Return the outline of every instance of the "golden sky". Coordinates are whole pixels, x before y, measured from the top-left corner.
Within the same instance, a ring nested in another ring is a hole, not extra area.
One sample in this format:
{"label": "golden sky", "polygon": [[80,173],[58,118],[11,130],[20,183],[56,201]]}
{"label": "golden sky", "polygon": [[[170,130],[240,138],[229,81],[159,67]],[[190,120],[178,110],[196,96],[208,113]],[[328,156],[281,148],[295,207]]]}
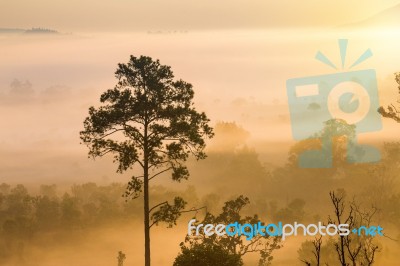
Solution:
{"label": "golden sky", "polygon": [[283,0],[279,1],[263,0],[204,0],[200,1],[194,0],[185,1],[181,0],[117,0],[113,1],[99,0],[35,0],[0,0],[0,27],[20,27],[24,28],[37,27],[47,27],[67,31],[91,30],[110,31],[170,29],[179,30],[229,28],[252,28],[306,26],[336,26],[363,20],[381,11],[398,4],[399,0],[357,0],[349,1],[345,0],[331,1],[311,0],[305,1]]}
{"label": "golden sky", "polygon": [[[388,105],[398,95],[393,73],[398,71],[400,34],[384,29],[374,30],[364,26],[360,32],[334,27],[366,19],[399,3],[399,0],[373,1],[323,1],[244,1],[234,0],[174,1],[158,0],[138,1],[130,0],[102,1],[85,0],[57,1],[40,0],[34,1],[0,1],[0,27],[16,28],[47,27],[74,34],[49,36],[19,35],[0,35],[0,127],[8,129],[0,131],[0,180],[18,182],[22,180],[75,180],[83,177],[93,180],[106,179],[116,174],[111,160],[93,161],[87,159],[87,148],[79,144],[79,134],[89,106],[98,104],[100,94],[115,85],[114,72],[118,63],[126,62],[131,54],[136,56],[145,55],[160,59],[161,63],[171,66],[177,78],[182,78],[194,85],[196,106],[211,118],[213,124],[219,121],[235,121],[250,132],[250,144],[261,154],[274,152],[272,145],[279,145],[280,156],[268,154],[263,158],[268,162],[281,163],[286,157],[289,145],[293,144],[285,85],[287,79],[298,77],[332,73],[331,69],[314,59],[316,51],[321,50],[336,64],[340,60],[337,39],[349,38],[348,61],[353,61],[369,47],[375,54],[358,69],[376,68],[381,94],[381,105]],[[393,121],[384,120],[384,129],[373,138],[382,140],[398,131]],[[10,85],[16,79],[23,83],[28,80],[33,86],[23,86],[16,91]],[[397,24],[388,19],[390,26],[398,28],[398,7],[391,10]],[[167,30],[187,30],[173,35]],[[149,34],[153,30],[166,30],[159,34]],[[388,18],[387,13],[381,13],[379,18]],[[308,26],[318,27],[310,30]]]}
{"label": "golden sky", "polygon": [[[0,142],[0,183],[23,184],[29,187],[55,183],[64,190],[73,184],[93,181],[99,184],[114,182],[127,182],[133,173],[116,174],[111,156],[94,161],[87,158],[88,148],[80,144],[79,134],[90,106],[99,106],[99,95],[116,84],[114,73],[118,63],[126,63],[131,55],[146,55],[172,67],[175,76],[193,84],[196,110],[205,111],[213,127],[219,122],[235,122],[250,134],[245,144],[256,151],[262,164],[268,166],[284,165],[287,161],[289,149],[296,143],[292,135],[286,87],[286,80],[293,78],[337,73],[314,58],[316,52],[321,51],[338,66],[341,62],[337,39],[349,39],[347,64],[351,64],[369,47],[374,56],[354,70],[376,69],[381,106],[395,102],[398,92],[393,73],[400,70],[400,29],[400,0],[199,0],[0,0],[0,28],[23,28],[40,27],[54,29],[66,34],[0,34]],[[111,235],[120,241],[121,231],[126,235],[140,234],[121,227],[115,233],[112,228],[93,233],[97,245],[84,246],[76,253],[77,248],[52,250],[44,255],[54,262],[65,256],[72,261],[80,261],[84,258],[92,259],[95,253],[112,258],[109,241],[98,237]],[[397,139],[399,124],[383,118],[383,130],[360,135],[359,142],[379,144]],[[166,265],[165,258],[172,260],[178,251],[179,244],[168,250],[163,245],[168,240],[179,242],[177,231],[172,230],[167,233],[160,231],[154,242],[155,249],[162,247],[164,252],[155,252],[154,260],[157,265]],[[297,254],[299,243],[288,242],[278,257],[287,259],[288,254]],[[141,242],[137,241],[131,250],[140,251]],[[208,149],[218,148],[217,142],[209,142]],[[133,240],[129,237],[124,245],[131,247]],[[107,243],[107,249],[99,253],[102,243]],[[182,187],[195,184],[190,178]],[[141,257],[128,254],[128,258],[141,259]],[[340,26],[361,22],[354,27]],[[171,184],[163,180],[157,184]]]}

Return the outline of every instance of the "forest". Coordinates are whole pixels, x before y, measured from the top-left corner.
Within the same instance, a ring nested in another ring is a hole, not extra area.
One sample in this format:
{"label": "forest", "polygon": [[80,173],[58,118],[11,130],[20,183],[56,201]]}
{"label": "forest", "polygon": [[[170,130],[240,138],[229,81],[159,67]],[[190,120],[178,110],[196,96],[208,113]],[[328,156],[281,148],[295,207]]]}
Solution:
{"label": "forest", "polygon": [[[336,191],[343,194],[346,207],[355,206],[365,213],[373,214],[370,222],[382,226],[387,237],[373,239],[379,247],[376,253],[375,262],[385,258],[380,256],[383,250],[394,253],[399,249],[400,199],[399,184],[396,178],[399,171],[400,142],[392,142],[383,144],[383,158],[380,163],[368,165],[350,165],[344,161],[343,139],[336,139],[335,164],[332,169],[301,169],[296,166],[295,160],[299,150],[310,143],[300,142],[293,146],[288,155],[287,163],[281,167],[273,168],[260,161],[258,154],[250,147],[246,146],[247,131],[237,124],[229,122],[220,122],[215,127],[216,138],[210,143],[207,159],[200,162],[193,160],[188,162],[192,181],[175,188],[173,184],[151,186],[152,202],[159,202],[172,199],[177,196],[182,197],[190,208],[207,207],[195,213],[187,213],[177,220],[178,224],[185,224],[194,215],[199,220],[205,218],[207,212],[217,216],[225,202],[239,198],[240,194],[249,199],[248,203],[243,204],[243,215],[257,215],[261,221],[314,223],[321,220],[328,223],[329,217],[334,217],[334,207],[331,202],[329,192]],[[94,228],[100,229],[107,226],[117,226],[132,221],[141,221],[142,202],[125,197],[126,183],[111,183],[107,185],[98,185],[94,183],[80,183],[68,188],[59,188],[55,185],[42,184],[34,193],[22,184],[12,185],[4,183],[0,185],[1,263],[14,262],[22,263],[30,261],[34,248],[54,245],[61,239],[65,240]],[[335,239],[324,239],[321,246],[321,262],[337,265],[334,245]],[[298,261],[311,261],[312,265],[316,263],[313,255],[314,241],[304,239],[298,249]],[[180,230],[181,242],[185,240],[184,230]],[[281,248],[285,249],[285,243],[280,242]],[[114,253],[119,252],[118,247],[115,247]],[[126,262],[130,259],[127,255]]]}

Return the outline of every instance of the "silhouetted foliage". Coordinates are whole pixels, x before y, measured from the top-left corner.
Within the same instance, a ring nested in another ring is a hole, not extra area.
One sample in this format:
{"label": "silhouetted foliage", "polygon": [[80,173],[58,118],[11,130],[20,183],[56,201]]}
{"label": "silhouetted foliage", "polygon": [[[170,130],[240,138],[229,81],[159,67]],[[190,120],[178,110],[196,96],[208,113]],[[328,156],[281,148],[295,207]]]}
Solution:
{"label": "silhouetted foliage", "polygon": [[285,207],[280,209],[275,212],[271,213],[273,217],[274,221],[280,221],[286,223],[290,223],[294,221],[301,222],[303,221],[305,214],[304,208],[305,204],[305,201],[297,198],[288,203],[287,207]]}
{"label": "silhouetted foliage", "polygon": [[185,245],[181,245],[181,253],[176,257],[173,266],[233,266],[242,266],[243,264],[240,254],[233,254],[224,249],[220,246],[213,245],[215,246],[196,244],[190,247],[186,247]]}
{"label": "silhouetted foliage", "polygon": [[124,262],[126,258],[126,256],[123,252],[119,251],[118,254],[117,261],[118,259],[118,266],[123,266]]}
{"label": "silhouetted foliage", "polygon": [[[190,250],[200,245],[210,249],[217,247],[221,248],[229,254],[241,257],[249,253],[257,253],[260,255],[259,264],[260,266],[269,265],[273,258],[271,254],[272,252],[280,247],[279,243],[280,239],[277,237],[271,237],[267,234],[264,236],[257,234],[251,240],[247,240],[245,235],[238,236],[240,235],[229,236],[227,235],[219,236],[215,234],[208,236],[203,233],[202,234],[196,235],[187,235],[185,238],[185,243],[181,243],[181,249],[184,250],[186,249]],[[213,224],[214,226],[218,224],[223,224],[227,225],[231,223],[248,224],[257,224],[260,220],[258,215],[248,216],[243,217],[241,213],[243,208],[250,203],[249,198],[240,195],[238,198],[225,202],[225,203],[220,214],[216,216],[208,212],[203,220],[193,225],[200,224]]]}
{"label": "silhouetted foliage", "polygon": [[[390,104],[386,110],[383,106],[379,107],[378,112],[384,117],[390,118],[399,123],[400,123],[400,112],[394,104]],[[400,72],[396,73],[395,74],[395,79],[399,86],[398,85],[399,95],[400,93]]]}

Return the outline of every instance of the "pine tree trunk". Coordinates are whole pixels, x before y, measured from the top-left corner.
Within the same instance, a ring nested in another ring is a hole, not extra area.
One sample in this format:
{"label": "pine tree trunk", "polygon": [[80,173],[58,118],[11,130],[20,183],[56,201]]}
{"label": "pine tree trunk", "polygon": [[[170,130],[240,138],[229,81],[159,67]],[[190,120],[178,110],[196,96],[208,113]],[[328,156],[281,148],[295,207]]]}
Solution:
{"label": "pine tree trunk", "polygon": [[145,266],[149,266],[151,265],[150,261],[151,255],[150,250],[151,252],[150,245],[150,220],[149,197],[149,161],[148,154],[149,154],[147,145],[148,131],[147,133],[148,127],[147,129],[148,125],[146,121],[144,131],[144,164],[143,162],[144,168],[144,222],[145,244]]}
{"label": "pine tree trunk", "polygon": [[145,243],[145,266],[150,266],[150,231],[149,210],[149,190],[148,171],[145,166],[144,183],[144,223]]}

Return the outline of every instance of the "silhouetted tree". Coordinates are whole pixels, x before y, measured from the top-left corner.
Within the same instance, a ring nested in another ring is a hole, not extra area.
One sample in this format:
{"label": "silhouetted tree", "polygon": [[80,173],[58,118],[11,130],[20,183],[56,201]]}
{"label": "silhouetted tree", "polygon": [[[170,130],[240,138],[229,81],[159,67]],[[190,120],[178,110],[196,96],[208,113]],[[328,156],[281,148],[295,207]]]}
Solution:
{"label": "silhouetted tree", "polygon": [[[394,120],[399,123],[400,123],[400,112],[396,107],[394,104],[390,104],[386,110],[383,106],[379,107],[378,112],[384,117],[390,118]],[[399,86],[398,85],[399,95],[400,93],[400,72],[396,72],[398,73],[395,73],[395,79]],[[399,101],[398,102],[399,104]]]}
{"label": "silhouetted tree", "polygon": [[32,85],[29,80],[27,80],[24,82],[19,81],[18,79],[14,79],[12,83],[10,85],[11,88],[10,93],[18,95],[32,95],[34,92],[33,88],[32,90]]}
{"label": "silhouetted tree", "polygon": [[61,209],[61,219],[64,224],[64,227],[71,228],[77,227],[80,225],[81,211],[79,210],[79,206],[76,198],[72,197],[67,193],[65,193],[62,198],[60,205]]}
{"label": "silhouetted tree", "polygon": [[[229,254],[241,257],[249,253],[257,253],[260,255],[259,264],[260,266],[269,265],[272,259],[271,253],[276,249],[280,248],[279,242],[281,238],[275,237],[271,237],[267,234],[263,236],[259,234],[254,235],[252,239],[247,240],[245,235],[239,235],[229,236],[226,234],[222,236],[215,234],[208,236],[203,233],[202,234],[196,235],[187,235],[185,238],[185,243],[181,243],[181,249],[185,251],[184,247],[190,250],[195,248],[199,245],[206,247],[210,249],[217,247],[221,248]],[[237,222],[239,224],[257,224],[259,221],[258,215],[248,216],[243,217],[241,213],[243,208],[250,203],[249,199],[241,195],[236,199],[225,202],[222,211],[219,215],[215,216],[210,213],[207,213],[203,221],[193,224],[213,224],[214,226],[218,224],[224,224],[226,225]]]}
{"label": "silhouetted tree", "polygon": [[239,148],[244,146],[246,141],[250,135],[249,132],[244,129],[240,126],[233,122],[219,122],[215,125],[214,129],[216,136],[210,144],[210,148],[214,151],[221,152],[233,152]]}
{"label": "silhouetted tree", "polygon": [[[322,236],[318,236],[320,237],[314,237],[316,238],[312,241],[311,242],[313,247],[312,254],[313,254],[316,261],[316,266],[320,266],[321,249],[322,241]],[[306,264],[304,265],[310,266],[312,265],[310,261],[303,259],[300,260]]]}
{"label": "silhouetted tree", "polygon": [[285,222],[289,223],[295,221],[300,222],[304,219],[305,213],[304,209],[305,203],[305,201],[301,199],[297,198],[288,203],[287,207],[280,209],[273,213],[272,213],[274,221],[278,221]]}
{"label": "silhouetted tree", "polygon": [[184,163],[191,153],[198,159],[204,159],[205,138],[213,136],[212,129],[208,124],[209,120],[205,114],[197,112],[192,103],[194,93],[192,85],[182,80],[174,80],[174,76],[169,66],[161,65],[159,61],[145,56],[137,57],[131,56],[129,62],[125,64],[119,64],[115,74],[118,81],[116,86],[102,94],[100,98],[102,104],[99,108],[89,107],[89,115],[84,122],[84,130],[80,133],[82,141],[88,146],[90,157],[101,157],[109,153],[114,154],[114,158],[118,165],[117,172],[124,172],[136,165],[140,165],[142,172],[142,176],[133,176],[128,185],[126,195],[135,198],[143,191],[144,205],[145,261],[145,266],[150,266],[150,227],[161,222],[167,222],[170,227],[175,223],[186,203],[182,198],[175,198],[173,205],[165,201],[150,208],[149,182],[167,171],[172,171],[172,179],[178,182],[189,177],[189,172]]}
{"label": "silhouetted tree", "polygon": [[126,260],[126,255],[121,251],[118,252],[118,258],[117,256],[118,262],[118,266],[123,266],[124,262],[125,258]]}
{"label": "silhouetted tree", "polygon": [[[201,177],[201,182],[197,182],[198,188],[205,187],[209,188],[212,187],[219,195],[221,189],[229,191],[233,194],[257,194],[264,195],[264,188],[269,174],[266,170],[255,149],[247,146],[246,140],[250,134],[240,126],[233,122],[217,122],[214,128],[215,136],[210,142],[208,148],[208,159],[196,165],[191,167],[194,176],[197,175]],[[258,186],[248,186],[249,182],[258,184]],[[208,172],[205,177],[203,172]]]}
{"label": "silhouetted tree", "polygon": [[233,254],[224,249],[220,246],[213,245],[215,246],[196,244],[190,247],[186,247],[185,245],[181,245],[181,253],[176,257],[173,266],[228,266],[242,266],[243,264],[240,254]]}
{"label": "silhouetted tree", "polygon": [[[337,237],[328,238],[324,247],[322,244],[322,236],[318,236],[311,242],[313,246],[311,251],[314,256],[314,260],[307,259],[308,255],[304,254],[307,245],[302,244],[302,248],[299,252],[301,261],[308,265],[312,265],[313,260],[318,266],[323,260],[326,265],[336,265],[347,266],[366,265],[370,266],[374,264],[376,253],[380,251],[375,239],[372,235],[364,234],[350,234],[346,235],[340,235]],[[334,212],[334,216],[329,216],[328,223],[337,225],[342,224],[348,224],[350,230],[363,227],[368,228],[371,226],[372,220],[377,210],[373,208],[370,210],[363,209],[353,201],[349,203],[345,202],[346,195],[344,190],[339,190],[330,192],[330,197]],[[331,250],[336,251],[336,256],[332,257]]]}
{"label": "silhouetted tree", "polygon": [[40,188],[40,194],[43,196],[47,196],[49,198],[56,198],[57,196],[57,186],[54,184],[50,185],[41,185]]}
{"label": "silhouetted tree", "polygon": [[55,228],[59,223],[60,214],[59,207],[60,209],[59,203],[56,197],[51,198],[47,196],[38,196],[35,201],[35,210],[36,221],[38,225],[39,229],[43,230],[43,228],[47,230],[51,228]]}

